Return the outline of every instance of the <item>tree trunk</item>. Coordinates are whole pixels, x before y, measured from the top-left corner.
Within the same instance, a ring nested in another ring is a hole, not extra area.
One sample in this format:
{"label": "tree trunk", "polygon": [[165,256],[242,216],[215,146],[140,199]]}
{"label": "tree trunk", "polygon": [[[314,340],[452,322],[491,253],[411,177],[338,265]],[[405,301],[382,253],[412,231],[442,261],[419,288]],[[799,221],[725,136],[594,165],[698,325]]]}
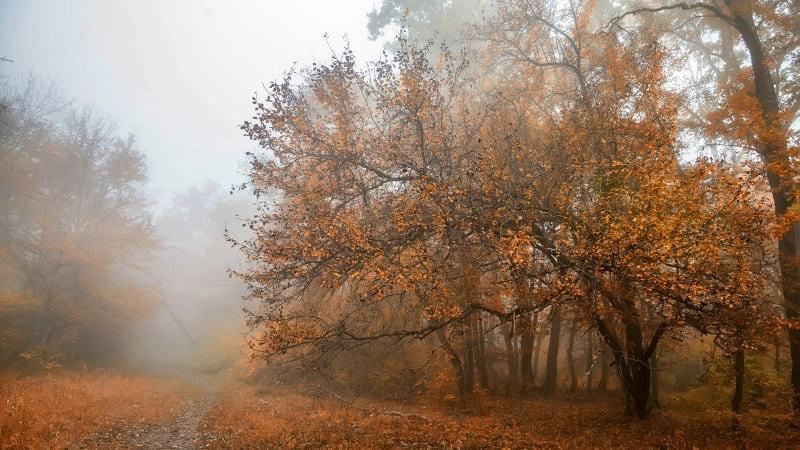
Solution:
{"label": "tree trunk", "polygon": [[507,358],[508,379],[509,387],[509,395],[519,395],[519,377],[518,358],[514,346],[514,332],[513,328],[510,324],[506,324],[507,326],[503,327],[502,331],[504,340]]}
{"label": "tree trunk", "polygon": [[[761,107],[761,115],[768,129],[762,138],[758,150],[767,170],[767,178],[772,191],[775,213],[779,218],[789,211],[795,202],[791,192],[795,184],[789,172],[787,176],[783,170],[791,166],[788,154],[782,151],[786,148],[787,140],[785,129],[780,118],[780,105],[774,80],[754,23],[752,8],[746,0],[725,0],[732,14],[733,25],[740,34],[748,50],[754,77],[754,88],[756,97]],[[785,303],[786,318],[791,322],[797,323],[800,318],[800,265],[798,265],[798,237],[800,233],[800,225],[796,221],[779,240],[778,246],[780,255],[781,281]],[[796,415],[800,415],[800,328],[792,326],[789,330],[789,344],[792,361],[791,384],[793,393],[792,398],[793,409]]]}
{"label": "tree trunk", "polygon": [[651,358],[650,364],[651,370],[651,403],[652,407],[660,408],[661,407],[659,399],[660,397],[660,389],[659,364],[659,360],[658,355],[654,354]]}
{"label": "tree trunk", "polygon": [[575,366],[575,362],[573,354],[575,337],[577,326],[577,321],[573,320],[570,327],[568,344],[567,349],[567,358],[571,384],[568,392],[573,393],[577,391],[578,380]]}
{"label": "tree trunk", "polygon": [[468,394],[474,391],[475,380],[475,369],[474,346],[475,338],[473,334],[473,328],[470,324],[467,328],[467,334],[465,338],[464,367],[464,392]]}
{"label": "tree trunk", "polygon": [[621,317],[624,324],[624,346],[605,321],[596,314],[594,318],[599,332],[611,350],[620,375],[627,401],[626,413],[634,414],[641,419],[645,419],[649,412],[649,404],[651,389],[651,372],[650,359],[666,329],[664,325],[659,327],[645,346],[638,315],[632,300],[634,292],[630,291],[620,299]]}
{"label": "tree trunk", "polygon": [[743,396],[743,390],[745,371],[745,362],[744,351],[741,349],[737,349],[734,353],[735,388],[731,403],[732,411],[740,414]]}
{"label": "tree trunk", "polygon": [[453,349],[445,334],[443,329],[438,329],[437,334],[441,343],[441,348],[443,348],[451,365],[455,372],[456,378],[456,382],[458,389],[459,397],[463,400],[466,395],[471,392],[466,390],[464,367],[458,355]]}
{"label": "tree trunk", "polygon": [[551,317],[551,329],[547,356],[545,378],[542,387],[544,395],[553,395],[556,391],[558,371],[558,354],[560,338],[561,320],[561,312],[559,306],[553,306]]}
{"label": "tree trunk", "polygon": [[532,362],[534,347],[534,336],[536,329],[530,315],[526,314],[520,317],[520,357],[521,379],[523,385],[529,386],[534,384],[534,376]]}
{"label": "tree trunk", "polygon": [[476,346],[476,355],[475,362],[481,388],[484,390],[489,390],[489,376],[488,365],[486,357],[485,339],[486,338],[483,326],[483,322],[481,318],[478,318],[475,325],[476,329],[476,335],[477,339]]}
{"label": "tree trunk", "polygon": [[[543,340],[543,336],[539,336],[537,339],[537,333],[535,329],[533,335],[534,341],[534,345],[532,367],[532,377],[534,381],[535,385],[538,378],[538,371],[541,347]],[[534,322],[538,327],[538,313],[535,313],[534,318]]]}
{"label": "tree trunk", "polygon": [[601,392],[607,392],[608,388],[608,374],[610,363],[606,349],[601,349],[600,354],[600,377],[597,388]]}
{"label": "tree trunk", "polygon": [[632,413],[636,415],[639,419],[645,419],[649,413],[649,409],[651,374],[651,368],[649,365],[649,359],[636,359],[632,358],[628,360],[627,369],[627,373],[623,373],[623,382],[632,405]]}
{"label": "tree trunk", "polygon": [[595,368],[596,364],[594,352],[593,347],[594,336],[594,332],[591,330],[586,333],[586,355],[585,359],[586,373],[586,392],[592,392],[593,384],[593,372]]}

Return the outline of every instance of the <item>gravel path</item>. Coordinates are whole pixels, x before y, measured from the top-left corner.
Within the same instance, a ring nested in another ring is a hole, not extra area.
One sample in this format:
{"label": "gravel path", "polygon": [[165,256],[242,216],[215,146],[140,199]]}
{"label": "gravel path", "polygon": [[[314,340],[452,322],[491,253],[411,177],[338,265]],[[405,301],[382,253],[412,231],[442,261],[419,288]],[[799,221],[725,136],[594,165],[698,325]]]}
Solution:
{"label": "gravel path", "polygon": [[161,426],[151,425],[147,426],[123,424],[115,428],[94,434],[86,438],[77,448],[148,449],[194,449],[201,448],[207,436],[202,436],[197,430],[200,422],[213,406],[216,400],[216,388],[209,383],[202,397],[196,400],[188,399],[184,402],[178,415],[174,422]]}

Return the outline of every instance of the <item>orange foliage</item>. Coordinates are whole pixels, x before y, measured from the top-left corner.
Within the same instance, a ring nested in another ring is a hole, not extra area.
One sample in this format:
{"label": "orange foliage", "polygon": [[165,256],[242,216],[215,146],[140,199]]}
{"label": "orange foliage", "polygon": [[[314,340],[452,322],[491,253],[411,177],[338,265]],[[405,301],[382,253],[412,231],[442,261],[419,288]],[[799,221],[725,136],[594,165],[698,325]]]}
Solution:
{"label": "orange foliage", "polygon": [[[250,270],[238,274],[250,287],[250,324],[255,330],[254,350],[265,355],[327,362],[341,351],[379,338],[405,339],[437,336],[460,382],[465,380],[462,361],[473,357],[468,336],[473,317],[490,317],[492,328],[553,304],[566,304],[581,322],[595,326],[612,352],[640,418],[647,414],[652,355],[665,334],[690,326],[719,337],[728,351],[757,348],[778,329],[773,303],[778,293],[772,205],[764,201],[764,173],[770,165],[680,158],[678,96],[666,89],[668,52],[651,29],[625,33],[596,26],[593,1],[579,7],[543,0],[502,4],[497,18],[477,33],[488,41],[487,65],[504,73],[478,78],[467,60],[445,52],[440,69],[434,69],[421,49],[401,36],[398,54],[359,70],[350,51],[306,70],[306,86],[296,87],[290,73],[282,83],[272,83],[265,102],[254,100],[257,116],[241,128],[266,151],[252,156],[252,180],[262,203],[262,214],[250,223],[255,238],[238,244],[254,263]],[[748,103],[732,87],[731,106]],[[727,127],[743,123],[741,119],[719,119]],[[763,140],[767,132],[758,127],[754,132]]]}
{"label": "orange foliage", "polygon": [[650,448],[666,447],[697,448],[789,448],[799,436],[787,415],[775,414],[734,415],[728,412],[721,412],[700,402],[675,397],[668,401],[668,407],[654,412],[655,421],[639,422],[618,415],[614,399],[576,397],[566,400],[524,399],[515,401],[512,407],[503,399],[480,398],[464,404],[435,401],[405,402],[380,402],[360,400],[350,404],[324,394],[314,397],[287,392],[281,388],[266,390],[230,385],[220,396],[219,402],[203,425],[204,432],[216,437],[205,444],[210,448],[352,448],[367,449],[390,448]]}

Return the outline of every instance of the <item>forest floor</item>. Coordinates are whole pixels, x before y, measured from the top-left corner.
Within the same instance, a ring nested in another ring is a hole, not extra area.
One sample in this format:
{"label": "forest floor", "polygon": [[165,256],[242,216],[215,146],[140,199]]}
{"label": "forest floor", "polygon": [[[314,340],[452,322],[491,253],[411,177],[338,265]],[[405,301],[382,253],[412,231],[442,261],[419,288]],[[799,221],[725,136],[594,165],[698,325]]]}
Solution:
{"label": "forest floor", "polygon": [[798,448],[800,433],[786,411],[751,409],[737,416],[725,410],[721,403],[700,401],[683,396],[663,395],[661,408],[653,410],[650,419],[642,421],[623,415],[617,396],[561,395],[555,399],[534,398],[512,399],[478,395],[464,404],[449,397],[394,401],[341,397],[330,391],[310,389],[291,389],[282,385],[247,385],[239,381],[204,378],[178,380],[96,371],[84,375],[67,373],[36,375],[0,374],[0,448],[56,448],[60,449],[103,448],[191,449],[196,448],[354,448],[474,449],[581,448],[732,448]]}

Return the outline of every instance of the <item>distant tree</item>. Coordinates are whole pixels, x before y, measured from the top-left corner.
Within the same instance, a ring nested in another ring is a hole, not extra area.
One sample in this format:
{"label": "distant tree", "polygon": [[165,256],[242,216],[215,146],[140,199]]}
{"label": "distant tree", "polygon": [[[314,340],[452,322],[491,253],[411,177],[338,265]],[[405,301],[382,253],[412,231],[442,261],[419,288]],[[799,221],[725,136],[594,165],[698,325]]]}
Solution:
{"label": "distant tree", "polygon": [[[171,369],[193,367],[208,370],[218,370],[233,363],[240,350],[242,326],[241,310],[242,284],[228,275],[228,269],[240,269],[243,262],[241,253],[232,248],[225,239],[226,230],[236,237],[244,234],[243,220],[252,213],[251,199],[242,192],[231,196],[228,190],[211,180],[201,185],[192,187],[175,195],[156,215],[154,222],[154,237],[158,239],[161,245],[146,262],[147,271],[152,274],[153,283],[158,285],[161,301],[157,316],[144,324],[133,353],[138,362]],[[230,337],[224,344],[220,343],[220,336]]]}
{"label": "distant tree", "polygon": [[32,77],[18,89],[4,84],[3,103],[9,105],[0,118],[3,128],[0,139],[0,258],[4,271],[0,317],[3,322],[3,353],[43,361],[72,359],[93,360],[112,357],[118,345],[125,342],[124,330],[131,322],[152,312],[153,296],[136,281],[136,259],[157,245],[152,238],[148,202],[142,191],[148,175],[144,155],[135,148],[133,136],[123,140],[114,135],[112,126],[88,109],[70,107],[54,86]]}
{"label": "distant tree", "polygon": [[462,34],[469,24],[479,21],[487,10],[492,7],[492,3],[484,0],[458,0],[445,2],[438,0],[385,0],[368,14],[368,29],[371,39],[376,40],[385,35],[392,36],[400,29],[405,28],[412,37],[422,42],[432,41],[446,44],[452,47],[463,38]]}

